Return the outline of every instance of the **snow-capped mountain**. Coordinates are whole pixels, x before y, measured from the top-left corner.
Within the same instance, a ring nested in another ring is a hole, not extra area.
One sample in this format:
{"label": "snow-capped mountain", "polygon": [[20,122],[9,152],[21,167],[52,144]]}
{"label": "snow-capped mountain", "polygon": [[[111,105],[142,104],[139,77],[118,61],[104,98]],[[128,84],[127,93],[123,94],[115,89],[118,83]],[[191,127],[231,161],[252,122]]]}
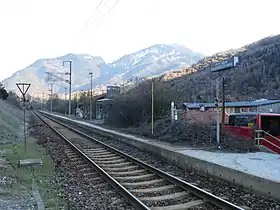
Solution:
{"label": "snow-capped mountain", "polygon": [[[3,84],[10,90],[17,91],[16,82],[27,82],[31,83],[30,93],[38,95],[37,94],[48,91],[48,84],[46,72],[56,72],[58,79],[53,82],[56,88],[56,92],[64,92],[64,87],[68,87],[67,82],[69,76],[64,74],[69,71],[69,66],[63,66],[63,61],[72,60],[72,78],[73,90],[85,90],[89,88],[90,79],[89,72],[93,72],[94,85],[117,84],[128,80],[134,77],[145,77],[158,75],[166,71],[189,65],[195,63],[203,57],[204,57],[201,53],[196,53],[181,45],[173,44],[170,45],[158,44],[124,56],[117,60],[111,63],[107,63],[100,57],[96,57],[85,54],[68,54],[60,57],[49,59],[40,59],[36,61],[31,65],[15,73],[9,78],[2,81]],[[56,78],[52,77],[53,81]]]}
{"label": "snow-capped mountain", "polygon": [[[80,55],[72,54],[68,54],[63,56],[55,58],[49,59],[40,59],[36,61],[32,64],[24,69],[16,72],[10,77],[2,81],[2,82],[8,90],[11,90],[19,93],[16,86],[16,82],[24,82],[31,83],[31,86],[28,92],[39,96],[42,92],[47,93],[50,86],[50,79],[52,79],[54,86],[54,92],[64,92],[64,88],[67,87],[68,88],[67,80],[69,80],[69,75],[65,74],[69,71],[69,63],[65,63],[65,66],[63,66],[63,61],[72,61],[72,85],[74,89],[85,84],[89,82],[88,76],[89,72],[93,72],[96,78],[100,74],[100,70],[99,65],[104,63],[103,59],[99,57],[94,57],[89,55],[79,54]],[[47,72],[54,73],[55,71],[57,78],[54,76],[51,78],[47,76]]]}

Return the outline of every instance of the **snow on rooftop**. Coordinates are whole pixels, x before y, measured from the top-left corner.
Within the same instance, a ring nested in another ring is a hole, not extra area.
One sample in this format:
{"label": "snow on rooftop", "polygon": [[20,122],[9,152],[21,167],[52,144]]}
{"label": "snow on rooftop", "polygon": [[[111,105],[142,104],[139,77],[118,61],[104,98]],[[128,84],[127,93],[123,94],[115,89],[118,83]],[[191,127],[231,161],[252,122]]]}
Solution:
{"label": "snow on rooftop", "polygon": [[261,99],[255,100],[255,102],[265,101],[269,101],[268,100],[263,98]]}

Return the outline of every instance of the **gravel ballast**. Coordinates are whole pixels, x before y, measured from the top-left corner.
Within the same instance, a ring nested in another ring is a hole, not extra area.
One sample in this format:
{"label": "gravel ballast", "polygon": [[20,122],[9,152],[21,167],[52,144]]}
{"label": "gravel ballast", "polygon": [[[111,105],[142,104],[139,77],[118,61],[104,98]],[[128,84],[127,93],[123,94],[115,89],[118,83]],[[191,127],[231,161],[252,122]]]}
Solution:
{"label": "gravel ballast", "polygon": [[[36,131],[40,136],[39,143],[45,146],[51,156],[56,167],[56,181],[58,185],[62,189],[60,195],[68,204],[67,208],[70,209],[134,209],[131,205],[107,183],[103,179],[99,179],[95,181],[89,181],[84,177],[85,175],[82,171],[77,168],[77,156],[75,162],[71,161],[65,150],[69,151],[69,146],[60,138],[44,124],[39,121],[39,119],[36,119],[38,126]],[[97,173],[96,176],[100,176]]]}
{"label": "gravel ballast", "polygon": [[119,141],[107,138],[102,137],[94,133],[87,128],[82,127],[75,125],[75,128],[88,134],[100,140],[105,143],[118,149],[155,167],[173,175],[190,183],[194,184],[199,187],[207,190],[215,195],[219,196],[233,203],[246,208],[255,209],[280,209],[280,204],[273,200],[260,196],[234,185],[222,180],[218,180],[213,178],[200,175],[192,171],[186,170],[171,164],[168,162],[158,157],[148,153],[149,152],[142,151],[134,147]]}

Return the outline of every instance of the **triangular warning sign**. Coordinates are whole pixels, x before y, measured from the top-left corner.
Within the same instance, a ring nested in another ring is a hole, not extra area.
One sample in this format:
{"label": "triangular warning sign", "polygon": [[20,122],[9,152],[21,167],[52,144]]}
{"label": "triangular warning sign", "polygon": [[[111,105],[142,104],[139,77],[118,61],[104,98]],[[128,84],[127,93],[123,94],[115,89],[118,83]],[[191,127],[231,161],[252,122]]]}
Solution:
{"label": "triangular warning sign", "polygon": [[26,83],[18,83],[16,84],[18,88],[22,94],[24,97],[25,95],[26,94],[28,90],[31,85],[32,84]]}

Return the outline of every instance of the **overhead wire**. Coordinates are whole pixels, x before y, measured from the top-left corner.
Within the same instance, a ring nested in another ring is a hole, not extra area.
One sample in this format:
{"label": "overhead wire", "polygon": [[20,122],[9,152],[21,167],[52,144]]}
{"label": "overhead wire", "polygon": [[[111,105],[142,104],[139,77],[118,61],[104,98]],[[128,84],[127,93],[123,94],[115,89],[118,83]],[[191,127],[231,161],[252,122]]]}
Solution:
{"label": "overhead wire", "polygon": [[101,0],[97,7],[96,6],[96,10],[98,10],[100,6],[103,2],[105,0]]}
{"label": "overhead wire", "polygon": [[116,7],[119,1],[120,0],[116,0],[115,4],[109,9],[108,14]]}
{"label": "overhead wire", "polygon": [[[92,14],[81,24],[81,27],[77,32],[72,39],[74,40],[71,42],[74,48],[74,46],[79,46],[79,40],[84,40],[84,37],[87,29],[88,30],[95,31],[94,35],[95,33],[96,35],[97,28],[98,30],[103,23],[104,23],[104,19],[108,19],[106,17],[116,6],[119,0],[116,1],[113,6],[112,5],[108,11],[108,7],[106,7],[110,1],[111,0],[100,0],[98,4],[96,5],[94,10]],[[99,16],[103,14],[104,18]]]}
{"label": "overhead wire", "polygon": [[[95,30],[97,33],[99,28],[100,29],[104,23],[105,23],[109,16],[109,15],[117,5],[119,1],[120,0],[116,0],[115,4],[110,8],[103,19],[101,19],[101,21],[96,25]],[[96,32],[95,34],[97,34]]]}
{"label": "overhead wire", "polygon": [[[116,1],[112,4],[110,4],[111,0],[100,0],[98,4],[97,4],[93,13],[89,18],[87,18],[77,35],[79,37],[78,41],[79,39],[84,40],[80,37],[85,31],[83,30],[87,30],[94,31],[94,35],[95,37],[98,33],[100,29],[109,17],[110,13],[114,10],[119,3],[121,1],[117,0],[114,0]],[[152,14],[155,9],[161,5],[161,3],[160,5],[161,0],[154,0],[150,6],[151,6],[145,13]],[[101,15],[102,15],[103,12],[103,17],[97,17]],[[109,5],[113,5],[110,8]],[[107,6],[108,4],[108,7],[105,6]]]}
{"label": "overhead wire", "polygon": [[[102,6],[100,5],[106,6],[107,4],[110,0],[101,0],[97,6],[96,7],[97,14],[95,13],[90,16],[85,22],[83,28],[82,26],[82,30],[86,29],[88,26],[89,25],[90,25],[93,19],[93,21],[97,20],[97,23],[98,21],[98,17],[97,19],[96,15],[98,16],[101,12],[102,14],[102,10],[100,10],[98,9]],[[101,17],[101,20],[98,25],[98,23],[97,24],[99,27],[103,22],[104,24],[104,19],[105,19],[106,20],[111,11],[115,8],[119,1],[120,0],[116,0],[115,4],[108,10],[103,12],[105,13],[105,18],[103,19]]]}

